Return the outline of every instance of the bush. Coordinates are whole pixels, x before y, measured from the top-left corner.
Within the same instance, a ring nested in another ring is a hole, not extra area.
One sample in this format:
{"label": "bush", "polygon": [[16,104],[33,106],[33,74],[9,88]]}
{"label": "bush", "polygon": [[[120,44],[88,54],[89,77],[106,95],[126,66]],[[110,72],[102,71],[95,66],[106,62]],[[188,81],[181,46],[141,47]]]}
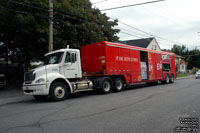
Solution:
{"label": "bush", "polygon": [[192,69],[194,75],[199,69],[200,68],[194,67]]}

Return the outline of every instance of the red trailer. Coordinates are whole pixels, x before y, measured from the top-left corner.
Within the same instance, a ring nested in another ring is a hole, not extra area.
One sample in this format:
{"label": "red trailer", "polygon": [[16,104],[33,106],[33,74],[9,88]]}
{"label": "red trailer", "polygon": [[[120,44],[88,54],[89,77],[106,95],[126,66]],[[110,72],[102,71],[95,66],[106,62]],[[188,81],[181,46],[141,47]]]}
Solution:
{"label": "red trailer", "polygon": [[122,84],[129,85],[131,84],[144,82],[149,83],[154,83],[160,81],[164,83],[169,83],[169,82],[173,83],[176,78],[175,58],[175,54],[168,52],[158,51],[137,47],[128,45],[109,42],[104,41],[81,47],[81,59],[83,75],[87,77],[109,77],[112,81],[113,84],[122,82]]}

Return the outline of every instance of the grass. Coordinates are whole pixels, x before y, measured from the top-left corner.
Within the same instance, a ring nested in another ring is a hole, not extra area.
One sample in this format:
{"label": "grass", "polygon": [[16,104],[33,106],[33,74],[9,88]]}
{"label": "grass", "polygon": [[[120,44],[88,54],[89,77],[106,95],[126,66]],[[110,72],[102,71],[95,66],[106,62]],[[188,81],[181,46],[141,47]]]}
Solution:
{"label": "grass", "polygon": [[184,74],[178,74],[177,76],[178,78],[182,77],[186,77],[192,74],[186,73]]}

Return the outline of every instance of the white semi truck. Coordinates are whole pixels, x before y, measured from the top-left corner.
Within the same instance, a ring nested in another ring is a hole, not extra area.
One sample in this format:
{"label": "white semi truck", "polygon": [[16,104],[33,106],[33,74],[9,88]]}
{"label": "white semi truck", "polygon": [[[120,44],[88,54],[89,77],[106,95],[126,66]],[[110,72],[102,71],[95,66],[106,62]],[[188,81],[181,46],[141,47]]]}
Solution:
{"label": "white semi truck", "polygon": [[77,49],[63,49],[52,52],[46,54],[45,57],[44,65],[25,73],[25,80],[23,86],[23,90],[25,95],[33,95],[37,100],[44,99],[48,97],[49,97],[54,101],[59,101],[63,100],[67,97],[69,93],[74,93],[80,91],[87,90],[91,90],[93,86],[91,80],[85,79],[81,79],[82,77],[81,64],[80,55],[80,51]]}

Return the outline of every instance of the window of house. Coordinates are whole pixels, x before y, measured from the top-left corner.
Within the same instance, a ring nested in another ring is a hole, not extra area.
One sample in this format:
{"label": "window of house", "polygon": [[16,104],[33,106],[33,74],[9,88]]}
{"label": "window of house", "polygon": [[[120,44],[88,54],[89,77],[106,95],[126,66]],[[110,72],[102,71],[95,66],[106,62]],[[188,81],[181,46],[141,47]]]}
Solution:
{"label": "window of house", "polygon": [[153,45],[152,46],[152,50],[156,50],[157,48],[157,46]]}
{"label": "window of house", "polygon": [[182,65],[182,69],[184,69],[184,65]]}

